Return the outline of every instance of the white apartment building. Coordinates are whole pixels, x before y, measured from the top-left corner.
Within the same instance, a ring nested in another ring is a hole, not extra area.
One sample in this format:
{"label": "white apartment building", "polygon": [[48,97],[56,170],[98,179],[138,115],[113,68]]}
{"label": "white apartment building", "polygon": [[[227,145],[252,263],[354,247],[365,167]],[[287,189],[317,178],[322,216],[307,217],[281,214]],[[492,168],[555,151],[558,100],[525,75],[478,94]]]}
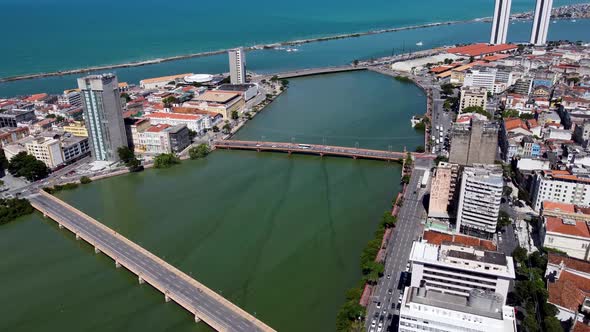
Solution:
{"label": "white apartment building", "polygon": [[586,207],[590,205],[590,177],[583,177],[579,175],[573,175],[569,170],[549,170],[538,172],[535,177],[535,182],[533,188],[532,196],[533,210],[540,211],[543,201],[559,202],[573,204]]}
{"label": "white apartment building", "polygon": [[230,72],[230,80],[231,84],[242,84],[246,83],[246,68],[245,70],[246,61],[245,54],[243,48],[236,48],[228,51]]}
{"label": "white apartment building", "polygon": [[191,130],[195,131],[199,134],[203,133],[205,129],[211,128],[211,117],[204,115],[186,114],[174,113],[155,112],[145,116],[150,119],[151,124],[167,124],[173,126],[184,124]]}
{"label": "white apartment building", "polygon": [[44,162],[49,169],[53,169],[65,162],[62,152],[60,141],[58,139],[42,137],[31,139],[24,144],[28,154],[32,155],[37,159]]}
{"label": "white apartment building", "polygon": [[461,112],[468,107],[477,106],[482,107],[485,111],[487,103],[487,90],[482,87],[462,87],[461,92],[459,108],[459,112]]}
{"label": "white apartment building", "polygon": [[496,68],[482,68],[480,69],[472,69],[468,71],[465,75],[463,86],[468,87],[481,87],[485,88],[487,92],[494,92],[494,85],[496,78]]}
{"label": "white apartment building", "polygon": [[506,306],[498,296],[480,291],[472,291],[470,298],[414,287],[407,287],[404,293],[400,309],[399,332],[421,332],[425,331],[442,332],[506,332],[517,331],[514,307]]}
{"label": "white apartment building", "polygon": [[536,45],[543,45],[546,43],[550,20],[553,0],[537,0],[535,9],[532,29],[530,43]]}
{"label": "white apartment building", "polygon": [[494,14],[492,22],[492,28],[491,33],[490,44],[502,44],[506,43],[507,35],[509,24],[511,5],[511,0],[496,0]]}
{"label": "white apartment building", "polygon": [[82,98],[80,92],[76,90],[66,90],[62,95],[58,96],[58,104],[61,105],[68,105],[81,107],[82,105]]}
{"label": "white apartment building", "polygon": [[454,243],[444,243],[440,245],[423,242],[413,242],[410,258],[412,265],[411,287],[423,287],[430,290],[466,297],[470,297],[470,291],[475,289],[498,294],[505,300],[508,292],[510,281],[515,278],[515,271],[512,257],[507,256],[502,253],[481,248]]}
{"label": "white apartment building", "polygon": [[494,165],[484,165],[474,164],[474,167],[465,167],[462,177],[457,215],[456,232],[472,230],[490,233],[495,233],[500,208],[502,192],[504,187],[501,168]]}

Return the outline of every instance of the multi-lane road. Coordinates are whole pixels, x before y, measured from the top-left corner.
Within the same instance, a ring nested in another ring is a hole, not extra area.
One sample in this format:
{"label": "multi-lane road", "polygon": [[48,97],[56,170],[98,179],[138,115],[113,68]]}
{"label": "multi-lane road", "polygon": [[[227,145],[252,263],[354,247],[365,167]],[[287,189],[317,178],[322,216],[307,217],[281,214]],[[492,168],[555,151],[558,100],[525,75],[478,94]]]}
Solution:
{"label": "multi-lane road", "polygon": [[406,270],[413,241],[419,238],[422,234],[422,226],[421,221],[427,216],[423,203],[423,199],[428,187],[420,189],[420,182],[425,173],[429,171],[432,165],[432,160],[416,160],[414,168],[404,197],[402,206],[397,217],[397,222],[387,249],[384,275],[377,284],[367,307],[367,330],[371,332],[371,324],[374,319],[377,326],[382,320],[384,332],[392,329],[393,316],[398,314],[397,307],[400,292],[397,288],[401,273]]}
{"label": "multi-lane road", "polygon": [[97,252],[102,252],[115,260],[117,266],[123,266],[138,276],[140,283],[147,282],[164,294],[166,302],[173,300],[190,312],[195,315],[195,320],[202,320],[218,331],[275,331],[262,322],[182,272],[116,232],[61,201],[45,193],[38,193],[28,197],[34,207],[57,222],[64,227],[75,233],[77,238],[81,238],[95,247]]}

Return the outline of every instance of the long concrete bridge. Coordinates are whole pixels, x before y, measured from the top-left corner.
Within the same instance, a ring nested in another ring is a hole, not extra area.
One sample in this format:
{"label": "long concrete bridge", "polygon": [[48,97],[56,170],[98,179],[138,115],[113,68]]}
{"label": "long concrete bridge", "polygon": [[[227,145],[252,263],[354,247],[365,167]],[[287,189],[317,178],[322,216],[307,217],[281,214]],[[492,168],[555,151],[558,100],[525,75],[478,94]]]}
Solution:
{"label": "long concrete bridge", "polygon": [[367,66],[359,66],[345,65],[343,66],[327,67],[313,68],[305,69],[301,69],[293,71],[278,73],[275,75],[280,79],[286,79],[298,77],[318,75],[332,73],[355,71],[367,70]]}
{"label": "long concrete bridge", "polygon": [[[335,146],[311,144],[303,144],[279,142],[257,141],[223,140],[219,141],[214,141],[213,144],[216,148],[223,149],[238,149],[259,151],[271,151],[288,153],[311,154],[323,156],[338,156],[354,158],[369,159],[392,161],[397,161],[407,157],[407,152],[403,152],[380,150],[356,148],[352,147]],[[415,158],[433,159],[437,156],[423,153],[410,153]]]}
{"label": "long concrete bridge", "polygon": [[217,331],[275,331],[256,318],[181,271],[120,234],[64,202],[41,190],[38,194],[34,194],[29,197],[32,206],[48,217],[57,222],[60,228],[65,228],[74,233],[77,239],[83,239],[95,248],[96,253],[103,253],[113,259],[117,268],[122,266],[138,276],[139,284],[147,283],[163,293],[165,302],[174,301],[193,315],[196,322],[203,321]]}

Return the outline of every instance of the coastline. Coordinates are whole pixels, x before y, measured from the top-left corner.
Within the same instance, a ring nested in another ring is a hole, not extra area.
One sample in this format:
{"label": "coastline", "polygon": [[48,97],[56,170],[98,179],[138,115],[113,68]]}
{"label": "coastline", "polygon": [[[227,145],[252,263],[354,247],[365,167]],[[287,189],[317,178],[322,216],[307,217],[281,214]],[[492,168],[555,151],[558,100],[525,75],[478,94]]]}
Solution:
{"label": "coastline", "polygon": [[[193,53],[140,61],[134,61],[125,63],[95,66],[66,70],[18,75],[0,78],[0,83],[41,78],[70,75],[75,74],[83,74],[97,71],[133,67],[138,67],[180,60],[218,55],[226,53],[230,48],[217,50]],[[463,24],[481,22],[489,22],[492,17],[485,17],[463,20],[457,20],[441,22],[427,23],[401,27],[381,29],[350,33],[327,36],[302,39],[272,43],[255,45],[243,47],[245,51],[261,50],[284,46],[293,46],[312,43],[374,35],[395,32],[435,27],[439,26]]]}

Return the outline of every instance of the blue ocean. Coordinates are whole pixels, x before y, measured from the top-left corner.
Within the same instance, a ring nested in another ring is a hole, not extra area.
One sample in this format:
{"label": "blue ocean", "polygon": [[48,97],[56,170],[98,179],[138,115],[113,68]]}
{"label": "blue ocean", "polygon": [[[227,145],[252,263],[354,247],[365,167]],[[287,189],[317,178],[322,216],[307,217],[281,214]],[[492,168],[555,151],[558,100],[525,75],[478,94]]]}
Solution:
{"label": "blue ocean", "polygon": [[[467,19],[492,15],[494,0],[453,0],[442,3],[434,0],[413,1],[375,0],[371,4],[342,0],[283,2],[260,0],[248,3],[229,0],[220,3],[179,0],[173,2],[149,0],[142,1],[134,0],[115,2],[111,0],[94,1],[48,0],[0,0],[0,12],[5,14],[0,22],[3,50],[0,54],[0,77],[31,73],[46,72],[133,61],[234,47],[384,28],[414,25],[423,23]],[[489,39],[490,23],[478,22],[403,31],[300,45],[298,52],[263,50],[247,52],[248,70],[270,73],[299,68],[346,64],[355,59],[367,59],[391,54],[395,52],[421,49],[415,43],[422,42],[422,49],[457,43],[484,42]],[[228,71],[226,54],[115,70],[121,81],[136,83],[143,78],[187,72],[219,73]],[[0,97],[44,92],[57,93],[75,86],[76,75],[11,82],[0,84]],[[579,20],[576,22],[558,21],[550,26],[549,39],[589,40],[590,20]],[[513,22],[509,30],[509,41],[528,41],[531,22]],[[533,9],[534,0],[513,0],[513,12],[521,12]],[[580,1],[555,0],[554,6],[575,3]]]}

